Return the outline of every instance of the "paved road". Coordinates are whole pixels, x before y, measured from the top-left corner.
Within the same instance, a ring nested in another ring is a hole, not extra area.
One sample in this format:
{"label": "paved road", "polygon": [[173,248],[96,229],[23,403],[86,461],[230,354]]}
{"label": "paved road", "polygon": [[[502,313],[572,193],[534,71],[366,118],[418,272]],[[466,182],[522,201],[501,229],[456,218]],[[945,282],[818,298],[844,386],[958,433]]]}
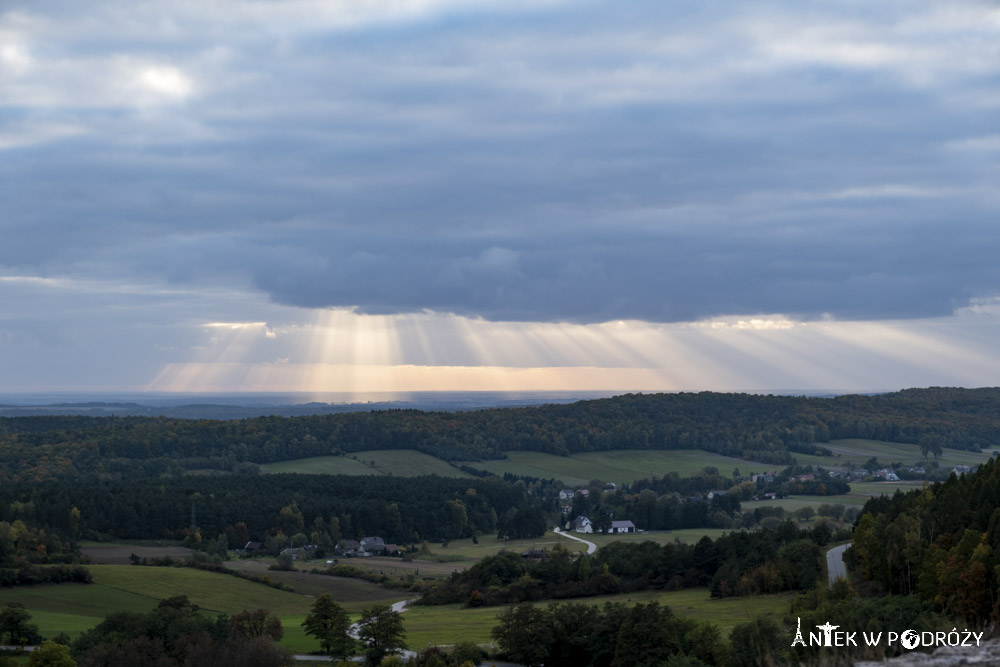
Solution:
{"label": "paved road", "polygon": [[829,586],[833,584],[837,578],[847,578],[846,567],[843,558],[844,551],[851,545],[848,543],[830,549],[827,553],[828,578]]}
{"label": "paved road", "polygon": [[597,547],[595,543],[582,539],[564,532],[560,528],[555,528],[554,531],[557,535],[586,544],[587,546],[587,554],[589,555],[595,553],[597,549]]}

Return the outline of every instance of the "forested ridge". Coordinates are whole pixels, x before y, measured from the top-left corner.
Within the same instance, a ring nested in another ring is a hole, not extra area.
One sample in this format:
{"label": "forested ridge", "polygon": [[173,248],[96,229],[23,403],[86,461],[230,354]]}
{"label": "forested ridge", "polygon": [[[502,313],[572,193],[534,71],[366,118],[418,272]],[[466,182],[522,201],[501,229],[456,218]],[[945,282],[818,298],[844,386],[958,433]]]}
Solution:
{"label": "forested ridge", "polygon": [[840,438],[868,438],[916,444],[925,434],[938,436],[945,447],[976,450],[1000,445],[1000,389],[927,388],[871,396],[855,395],[826,398],[720,393],[634,394],[562,405],[499,408],[461,412],[395,410],[298,417],[265,417],[235,420],[191,420],[145,417],[40,416],[0,418],[0,481],[101,476],[107,478],[158,477],[196,468],[244,472],[264,462],[375,449],[414,449],[452,462],[502,458],[507,451],[528,450],[560,455],[603,450],[696,448],[771,464],[793,464],[795,451],[814,452],[814,444]]}
{"label": "forested ridge", "polygon": [[1000,622],[1000,469],[998,459],[991,459],[976,472],[960,476],[952,475],[947,481],[918,491],[868,501],[855,527],[853,545],[847,555],[857,574],[865,579],[876,593],[915,594],[941,611],[977,625]]}
{"label": "forested ridge", "polygon": [[69,535],[93,538],[180,539],[191,535],[192,511],[198,527],[198,540],[226,536],[229,548],[242,547],[247,540],[265,541],[279,534],[278,543],[286,547],[288,539],[300,533],[303,540],[325,544],[366,535],[382,535],[389,541],[409,544],[426,539],[445,539],[494,532],[502,522],[529,504],[525,485],[514,485],[495,477],[473,480],[432,476],[416,478],[359,476],[292,475],[259,476],[195,476],[155,481],[145,480],[56,482],[7,484],[0,488],[0,522],[21,520]]}

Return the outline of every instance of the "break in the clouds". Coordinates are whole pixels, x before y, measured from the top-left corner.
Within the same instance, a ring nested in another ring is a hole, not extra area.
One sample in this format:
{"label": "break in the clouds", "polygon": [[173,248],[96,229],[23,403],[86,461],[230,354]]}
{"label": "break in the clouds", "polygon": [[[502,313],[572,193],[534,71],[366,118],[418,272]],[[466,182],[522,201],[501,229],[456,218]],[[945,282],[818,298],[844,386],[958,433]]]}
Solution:
{"label": "break in the clouds", "polygon": [[444,312],[494,320],[601,322],[617,319],[673,322],[758,313],[861,319],[938,316],[1000,293],[997,117],[1000,110],[1000,8],[993,2],[642,2],[276,1],[10,2],[0,8],[0,274],[56,279],[88,278],[182,289],[259,290],[275,303],[301,307],[348,307],[363,313]]}
{"label": "break in the clouds", "polygon": [[8,0],[0,4],[0,390],[81,389],[360,391],[411,389],[883,389],[932,384],[994,385],[1000,368],[1000,231],[1000,126],[1000,5],[985,0],[915,1],[611,2],[547,0],[175,0],[111,1]]}

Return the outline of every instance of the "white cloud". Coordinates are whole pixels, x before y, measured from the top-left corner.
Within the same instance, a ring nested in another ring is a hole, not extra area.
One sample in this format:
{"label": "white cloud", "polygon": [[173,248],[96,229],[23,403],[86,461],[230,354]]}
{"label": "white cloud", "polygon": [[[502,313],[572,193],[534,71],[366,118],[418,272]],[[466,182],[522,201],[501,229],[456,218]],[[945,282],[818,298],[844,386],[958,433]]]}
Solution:
{"label": "white cloud", "polygon": [[158,66],[144,69],[139,76],[140,85],[157,94],[176,99],[182,99],[188,97],[193,91],[193,83],[180,70],[169,66]]}

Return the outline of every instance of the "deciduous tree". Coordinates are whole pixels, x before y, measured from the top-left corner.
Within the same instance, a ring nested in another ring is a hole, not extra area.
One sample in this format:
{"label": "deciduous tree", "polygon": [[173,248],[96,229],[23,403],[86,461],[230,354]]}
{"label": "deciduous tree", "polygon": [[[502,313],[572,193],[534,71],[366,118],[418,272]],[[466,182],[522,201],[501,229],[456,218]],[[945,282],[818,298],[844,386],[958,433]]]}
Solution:
{"label": "deciduous tree", "polygon": [[404,638],[405,632],[402,621],[401,614],[387,605],[378,605],[364,611],[361,619],[358,623],[358,638],[367,647],[365,652],[368,665],[378,665],[386,655],[397,652],[398,650],[407,648]]}
{"label": "deciduous tree", "polygon": [[346,611],[327,594],[322,594],[314,603],[311,611],[302,624],[308,634],[318,638],[325,652],[337,658],[345,659],[354,653],[355,642],[350,633],[350,621]]}

